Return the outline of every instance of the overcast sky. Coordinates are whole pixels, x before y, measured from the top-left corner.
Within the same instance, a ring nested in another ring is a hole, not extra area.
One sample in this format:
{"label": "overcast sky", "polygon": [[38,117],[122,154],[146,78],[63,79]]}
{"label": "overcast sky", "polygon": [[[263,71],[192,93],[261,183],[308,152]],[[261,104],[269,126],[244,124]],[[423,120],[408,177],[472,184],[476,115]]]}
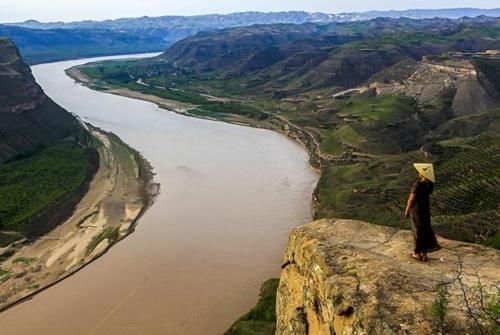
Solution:
{"label": "overcast sky", "polygon": [[62,0],[0,0],[0,22],[13,22],[34,19],[41,21],[68,21],[88,19],[99,20],[110,18],[171,15],[190,15],[214,13],[226,13],[246,11],[272,11],[293,10],[316,11],[333,13],[356,11],[421,8],[441,8],[470,7],[489,8],[500,7],[500,0],[351,0],[198,0]]}

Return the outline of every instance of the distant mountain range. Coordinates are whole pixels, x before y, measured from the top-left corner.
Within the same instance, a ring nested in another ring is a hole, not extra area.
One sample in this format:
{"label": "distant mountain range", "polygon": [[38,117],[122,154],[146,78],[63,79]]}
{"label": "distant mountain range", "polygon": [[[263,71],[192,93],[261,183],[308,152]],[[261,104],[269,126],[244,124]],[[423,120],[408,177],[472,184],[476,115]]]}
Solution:
{"label": "distant mountain range", "polygon": [[290,11],[292,12],[273,12],[269,13],[259,12],[247,12],[228,14],[224,15],[220,14],[201,15],[193,16],[167,16],[153,17],[123,18],[113,20],[95,21],[89,20],[73,22],[51,22],[45,23],[34,20],[30,20],[18,23],[9,23],[8,25],[16,26],[35,29],[74,29],[79,28],[94,29],[133,30],[156,29],[165,29],[210,30],[241,26],[247,26],[255,24],[270,24],[287,23],[300,24],[308,22],[334,22],[339,20],[336,14],[313,13]]}
{"label": "distant mountain range", "polygon": [[394,18],[405,17],[419,19],[439,17],[444,18],[452,18],[486,16],[500,17],[500,9],[455,8],[455,9],[388,11],[375,11],[360,13],[344,13],[340,14],[310,13],[297,11],[264,13],[260,12],[248,12],[223,15],[173,16],[126,18],[102,21],[56,22],[43,23],[33,20],[17,23],[9,23],[0,25],[0,36],[10,37],[18,46],[25,60],[31,64],[75,58],[115,54],[135,53],[164,50],[174,43],[203,31],[213,31],[228,28],[249,26],[259,24],[302,24],[310,22],[322,24],[368,20],[378,17],[387,17]]}
{"label": "distant mountain range", "polygon": [[371,11],[359,13],[353,13],[339,14],[339,16],[345,15],[348,17],[356,18],[359,20],[365,20],[379,17],[396,18],[402,18],[402,17],[415,19],[438,18],[443,18],[456,19],[464,17],[471,17],[485,16],[496,17],[500,16],[500,8],[489,9],[471,8],[451,8],[447,9],[417,9],[401,10],[379,11]]}
{"label": "distant mountain range", "polygon": [[169,41],[168,36],[169,32],[165,31],[158,35],[116,31],[114,30],[92,29],[48,29],[44,30],[10,26],[4,25],[0,25],[0,37],[4,36],[9,38],[16,43],[25,62],[30,65],[55,61],[116,54],[126,54],[139,53],[164,50],[175,41],[182,39],[178,36]]}
{"label": "distant mountain range", "polygon": [[76,29],[80,28],[89,29],[134,30],[155,29],[162,29],[209,30],[257,24],[276,24],[280,23],[301,24],[308,22],[322,23],[341,22],[346,22],[372,19],[378,17],[399,18],[403,17],[416,19],[435,18],[449,18],[454,19],[464,17],[491,16],[500,16],[500,8],[490,9],[468,8],[454,8],[450,9],[422,9],[379,11],[357,12],[342,13],[338,14],[312,13],[300,11],[274,12],[249,12],[235,13],[223,15],[217,14],[190,16],[171,16],[128,18],[122,18],[113,20],[95,21],[89,20],[70,22],[41,22],[34,20],[15,23],[7,23],[7,25],[36,29]]}

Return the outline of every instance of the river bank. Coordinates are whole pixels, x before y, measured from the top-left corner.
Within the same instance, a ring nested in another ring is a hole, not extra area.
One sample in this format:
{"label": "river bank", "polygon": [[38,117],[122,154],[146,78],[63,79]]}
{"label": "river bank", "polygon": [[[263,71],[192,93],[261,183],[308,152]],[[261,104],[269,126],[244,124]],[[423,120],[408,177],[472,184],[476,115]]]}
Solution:
{"label": "river bank", "polygon": [[4,258],[0,265],[3,272],[0,282],[0,312],[39,293],[73,274],[101,256],[113,245],[133,232],[137,222],[144,212],[151,206],[158,191],[158,185],[154,184],[152,170],[149,164],[140,154],[129,147],[115,135],[90,126],[90,131],[97,144],[96,148],[99,154],[99,165],[85,195],[75,207],[72,215],[55,229],[33,241],[27,241],[15,244],[4,254]]}
{"label": "river bank", "polygon": [[[310,165],[317,173],[322,174],[325,164],[332,160],[331,156],[323,154],[320,149],[320,143],[310,132],[292,123],[285,118],[275,114],[267,113],[268,119],[259,121],[238,115],[225,116],[221,119],[189,112],[196,109],[196,105],[188,103],[167,99],[122,87],[114,86],[95,81],[79,71],[79,65],[68,69],[64,72],[76,82],[92,89],[120,96],[151,102],[161,108],[184,116],[230,123],[244,126],[267,129],[281,133],[299,143],[308,152]],[[251,312],[247,313],[241,317],[224,332],[225,335],[238,334],[246,329],[253,329],[254,324],[259,324],[258,328],[263,330],[265,328],[268,333],[274,332],[275,326],[275,321],[269,317],[262,319],[262,309],[273,315],[276,292],[265,287],[271,283],[278,284],[278,279],[269,279],[262,285],[259,300]],[[312,217],[316,215],[319,202],[317,194],[317,186],[312,194]]]}
{"label": "river bank", "polygon": [[240,316],[254,305],[263,280],[278,276],[289,229],[311,221],[311,197],[319,175],[310,166],[308,153],[296,142],[277,132],[251,127],[243,127],[185,116],[159,108],[156,104],[89,89],[79,84],[65,74],[67,68],[102,59],[88,59],[33,66],[33,73],[45,92],[58,104],[87,122],[118,135],[121,139],[145,156],[154,168],[156,181],[164,187],[152,207],[145,214],[133,235],[109,250],[105,256],[37,296],[0,314],[0,322],[3,331],[12,335],[35,333],[40,335],[93,334],[125,335],[144,334],[221,334]]}
{"label": "river bank", "polygon": [[[150,102],[154,103],[163,109],[174,112],[181,115],[197,118],[209,120],[225,122],[237,125],[267,129],[281,133],[297,142],[306,149],[309,155],[309,161],[311,166],[317,173],[321,175],[326,164],[334,158],[321,152],[319,141],[313,134],[278,115],[267,113],[268,119],[260,121],[237,115],[232,115],[220,119],[200,114],[190,113],[190,111],[195,109],[196,105],[163,98],[150,94],[144,93],[126,88],[101,83],[87,76],[79,70],[80,66],[75,66],[66,70],[65,73],[76,82],[93,89],[116,95]],[[318,194],[318,188],[316,187],[312,195],[312,209],[313,217],[315,217],[318,210],[319,203]],[[218,99],[216,96],[211,98]]]}
{"label": "river bank", "polygon": [[[101,83],[87,76],[79,70],[80,66],[76,66],[70,68],[65,71],[68,76],[77,82],[92,89],[98,90],[117,95],[135,99],[147,101],[154,103],[163,109],[171,111],[186,116],[209,120],[220,121],[238,125],[247,126],[266,129],[280,132],[298,142],[307,150],[310,156],[310,160],[311,166],[319,172],[327,160],[332,159],[320,151],[318,142],[314,135],[307,131],[293,124],[284,118],[274,114],[266,113],[268,119],[259,121],[239,115],[231,115],[222,119],[190,112],[196,108],[196,104],[182,102],[174,100],[162,98],[155,95],[145,93],[125,88]],[[218,101],[224,99],[215,97],[210,97]]]}

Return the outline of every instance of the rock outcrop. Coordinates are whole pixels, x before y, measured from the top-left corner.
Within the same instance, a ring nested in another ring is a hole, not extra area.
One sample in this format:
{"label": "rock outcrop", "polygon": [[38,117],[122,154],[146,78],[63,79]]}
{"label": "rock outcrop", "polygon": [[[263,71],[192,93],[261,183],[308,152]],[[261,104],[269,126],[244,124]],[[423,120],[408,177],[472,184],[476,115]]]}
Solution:
{"label": "rock outcrop", "polygon": [[453,319],[454,330],[449,334],[473,334],[472,327],[467,321],[459,297],[460,286],[453,285],[457,275],[457,266],[462,265],[463,271],[462,282],[467,285],[477,285],[474,274],[478,268],[484,288],[500,281],[500,252],[477,245],[442,239],[438,239],[443,249],[430,255],[429,262],[419,262],[409,257],[413,247],[412,233],[352,220],[321,220],[294,229],[290,237],[277,295],[277,335],[298,335],[313,334],[317,335],[434,334],[434,320],[431,316],[431,307],[436,298],[436,286],[447,282],[449,290],[448,318]]}
{"label": "rock outcrop", "polygon": [[41,88],[35,81],[30,69],[22,60],[17,49],[11,41],[0,38],[0,164],[21,155],[26,155],[52,144],[70,135],[79,129],[77,120],[70,114],[54,103],[51,99],[46,96]]}
{"label": "rock outcrop", "polygon": [[[453,114],[448,117],[465,115],[487,111],[494,104],[494,100],[488,93],[479,81],[477,69],[470,60],[441,59],[438,61],[433,61],[424,56],[422,61],[418,63],[414,72],[406,79],[402,81],[386,83],[376,82],[371,83],[369,87],[375,90],[377,94],[404,94],[415,98],[420,106],[434,106],[434,109],[438,110],[442,108],[443,102],[448,102],[451,106]],[[361,87],[356,89],[360,91],[367,88]]]}

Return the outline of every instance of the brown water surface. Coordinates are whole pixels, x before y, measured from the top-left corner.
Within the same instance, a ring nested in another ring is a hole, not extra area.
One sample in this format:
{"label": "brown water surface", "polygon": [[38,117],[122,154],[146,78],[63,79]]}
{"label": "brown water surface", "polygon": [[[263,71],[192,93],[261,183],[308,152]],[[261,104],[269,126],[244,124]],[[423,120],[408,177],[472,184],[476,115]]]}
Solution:
{"label": "brown water surface", "polygon": [[154,168],[157,182],[161,183],[161,193],[155,204],[140,221],[135,233],[109,251],[106,255],[76,274],[24,303],[0,314],[0,333],[12,335],[86,335],[95,334],[118,335],[221,334],[230,324],[255,303],[261,283],[267,278],[278,276],[282,257],[289,231],[292,227],[310,221],[311,195],[318,177],[308,164],[308,156],[302,147],[282,135],[269,131],[186,117],[160,109],[154,104],[94,91],[75,83],[63,73],[66,68],[90,61],[86,59],[33,66],[35,77],[47,94],[66,109],[98,127],[114,132],[148,159]]}

